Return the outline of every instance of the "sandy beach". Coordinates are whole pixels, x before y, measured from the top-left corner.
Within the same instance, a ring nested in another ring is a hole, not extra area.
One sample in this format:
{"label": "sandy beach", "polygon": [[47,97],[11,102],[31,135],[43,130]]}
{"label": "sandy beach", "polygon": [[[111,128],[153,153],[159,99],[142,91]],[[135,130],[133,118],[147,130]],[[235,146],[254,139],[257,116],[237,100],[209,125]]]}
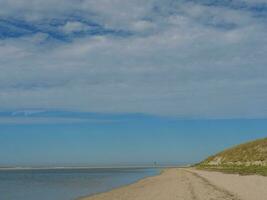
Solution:
{"label": "sandy beach", "polygon": [[267,177],[257,176],[242,176],[229,174],[225,174],[217,172],[209,172],[190,169],[173,168],[171,169],[164,170],[160,175],[143,179],[133,184],[116,189],[109,192],[97,194],[93,196],[81,198],[80,200],[266,200],[267,192]]}

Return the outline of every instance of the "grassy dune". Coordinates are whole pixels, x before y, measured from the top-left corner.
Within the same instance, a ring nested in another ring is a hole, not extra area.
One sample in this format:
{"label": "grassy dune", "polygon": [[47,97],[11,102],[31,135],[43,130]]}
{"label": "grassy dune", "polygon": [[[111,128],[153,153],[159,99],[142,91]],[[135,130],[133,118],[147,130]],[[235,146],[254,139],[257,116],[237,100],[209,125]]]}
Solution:
{"label": "grassy dune", "polygon": [[195,166],[199,169],[222,171],[228,173],[237,173],[245,175],[250,174],[257,174],[267,176],[267,138],[263,138],[265,139],[261,139],[236,146],[232,148],[228,149],[208,158]]}

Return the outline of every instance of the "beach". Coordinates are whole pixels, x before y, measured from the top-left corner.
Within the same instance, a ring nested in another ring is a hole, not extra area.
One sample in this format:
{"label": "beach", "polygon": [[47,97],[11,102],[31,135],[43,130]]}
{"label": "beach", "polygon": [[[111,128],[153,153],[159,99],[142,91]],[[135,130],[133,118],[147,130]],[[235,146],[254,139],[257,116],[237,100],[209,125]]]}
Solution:
{"label": "beach", "polygon": [[267,177],[259,176],[244,176],[214,172],[201,171],[193,169],[179,168],[165,169],[160,175],[143,179],[133,184],[109,191],[109,192],[97,194],[92,196],[82,198],[79,200],[177,200],[243,200],[265,200],[267,195]]}

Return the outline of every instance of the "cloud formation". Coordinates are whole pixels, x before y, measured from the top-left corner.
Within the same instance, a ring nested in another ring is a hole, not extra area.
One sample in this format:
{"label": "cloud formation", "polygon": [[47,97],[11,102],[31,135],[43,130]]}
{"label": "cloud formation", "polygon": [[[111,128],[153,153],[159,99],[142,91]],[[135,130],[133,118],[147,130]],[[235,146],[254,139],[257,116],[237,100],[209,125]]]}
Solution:
{"label": "cloud formation", "polygon": [[212,1],[208,0],[196,1],[150,0],[145,2],[140,0],[127,1],[123,0],[80,0],[74,4],[70,0],[50,1],[31,1],[3,0],[0,4],[2,8],[0,15],[0,110],[45,109],[110,113],[140,113],[183,117],[186,118],[267,118],[267,56],[267,26],[266,22],[267,6],[265,0],[245,1]]}

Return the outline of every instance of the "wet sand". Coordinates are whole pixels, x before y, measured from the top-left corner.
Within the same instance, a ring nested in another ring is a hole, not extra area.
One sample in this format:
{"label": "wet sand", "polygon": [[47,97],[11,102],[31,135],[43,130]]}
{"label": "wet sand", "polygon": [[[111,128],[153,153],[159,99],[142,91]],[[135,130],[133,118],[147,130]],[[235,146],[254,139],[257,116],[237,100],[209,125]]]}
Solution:
{"label": "wet sand", "polygon": [[97,194],[93,196],[81,198],[81,200],[266,200],[267,192],[267,177],[255,176],[243,176],[219,173],[220,172],[210,172],[188,169],[177,168],[175,169],[167,169],[160,175],[143,179],[133,184],[116,189],[109,192]]}

